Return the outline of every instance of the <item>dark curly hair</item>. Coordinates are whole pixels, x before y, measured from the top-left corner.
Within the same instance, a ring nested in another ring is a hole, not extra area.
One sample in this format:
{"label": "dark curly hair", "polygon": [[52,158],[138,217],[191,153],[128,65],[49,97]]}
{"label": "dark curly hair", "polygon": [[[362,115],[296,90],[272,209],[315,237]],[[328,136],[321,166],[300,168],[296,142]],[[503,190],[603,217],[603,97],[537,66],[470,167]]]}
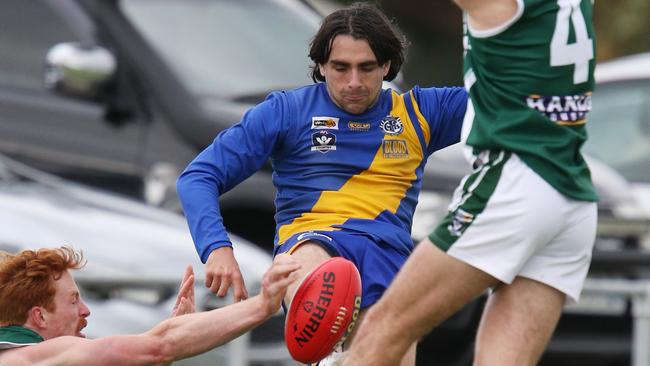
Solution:
{"label": "dark curly hair", "polygon": [[396,77],[406,57],[405,52],[408,43],[405,37],[397,27],[375,5],[359,2],[334,12],[324,18],[319,29],[310,44],[309,57],[313,62],[311,75],[314,82],[325,81],[324,76],[320,73],[319,66],[325,64],[329,59],[334,38],[339,35],[349,35],[356,39],[366,39],[376,58],[379,65],[384,65],[390,61],[390,68],[384,80],[390,81]]}

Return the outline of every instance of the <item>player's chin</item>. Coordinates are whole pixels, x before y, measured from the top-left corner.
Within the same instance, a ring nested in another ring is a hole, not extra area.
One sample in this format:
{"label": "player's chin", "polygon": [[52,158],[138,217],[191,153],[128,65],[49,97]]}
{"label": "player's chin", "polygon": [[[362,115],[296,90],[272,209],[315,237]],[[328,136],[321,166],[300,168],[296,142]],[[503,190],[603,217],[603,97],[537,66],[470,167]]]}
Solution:
{"label": "player's chin", "polygon": [[85,319],[80,322],[80,323],[77,330],[76,331],[75,336],[83,338],[86,338],[86,335],[81,331],[87,326],[87,322]]}
{"label": "player's chin", "polygon": [[351,114],[361,114],[367,110],[369,106],[368,103],[360,102],[347,102],[344,107],[345,111]]}

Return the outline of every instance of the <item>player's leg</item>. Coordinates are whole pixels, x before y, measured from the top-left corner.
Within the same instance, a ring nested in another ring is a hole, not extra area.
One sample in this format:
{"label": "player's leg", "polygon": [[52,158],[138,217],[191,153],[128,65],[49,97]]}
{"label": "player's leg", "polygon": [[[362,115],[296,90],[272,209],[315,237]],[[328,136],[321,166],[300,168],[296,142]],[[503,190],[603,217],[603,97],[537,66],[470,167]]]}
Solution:
{"label": "player's leg", "polygon": [[[332,257],[320,244],[309,240],[297,245],[290,253],[301,265],[301,269],[297,271],[299,279],[305,278],[310,272],[324,261]],[[284,299],[285,305],[289,308],[294,295],[302,281],[298,280],[291,284],[288,288]]]}
{"label": "player's leg", "polygon": [[484,289],[496,283],[494,278],[479,270],[446,254],[426,240],[418,245],[381,300],[371,307],[359,328],[353,346],[353,351],[345,361],[345,365],[396,365],[413,344],[431,329],[455,312],[466,303],[482,293]]}
{"label": "player's leg", "polygon": [[544,350],[551,336],[560,317],[565,299],[565,294],[554,288],[537,281],[521,277],[517,277],[512,284],[499,287],[488,299],[478,330],[474,365],[526,366],[536,365]]}
{"label": "player's leg", "polygon": [[[357,330],[359,327],[358,325],[362,323],[366,313],[367,313],[367,309],[361,311],[357,321],[357,325],[346,341],[343,350],[338,350],[315,366],[337,366],[342,364],[342,362],[346,357],[348,353],[347,351],[353,343]],[[416,355],[417,341],[412,343],[408,350],[404,355],[399,365],[402,366],[414,366],[416,361]]]}
{"label": "player's leg", "polygon": [[546,196],[545,200],[554,200],[554,208],[558,217],[562,218],[563,225],[555,236],[545,245],[537,249],[535,253],[524,265],[514,282],[497,290],[488,300],[477,337],[476,361],[478,365],[534,365],[541,356],[550,338],[558,320],[566,297],[571,301],[577,301],[587,274],[596,231],[597,211],[596,204],[592,202],[578,202],[562,197],[559,193],[551,191]]}

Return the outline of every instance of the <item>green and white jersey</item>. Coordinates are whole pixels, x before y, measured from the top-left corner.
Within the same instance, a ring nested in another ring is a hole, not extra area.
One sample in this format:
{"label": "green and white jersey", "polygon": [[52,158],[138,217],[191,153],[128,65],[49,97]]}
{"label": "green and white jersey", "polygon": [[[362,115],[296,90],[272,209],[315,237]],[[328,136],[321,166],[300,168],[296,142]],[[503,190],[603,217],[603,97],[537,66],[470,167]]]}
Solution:
{"label": "green and white jersey", "polygon": [[467,142],[476,153],[483,150],[504,150],[514,152],[532,169],[560,192],[576,200],[597,201],[589,170],[579,150],[587,137],[585,126],[587,113],[591,108],[591,95],[594,85],[593,72],[595,64],[595,42],[592,18],[592,0],[517,0],[519,9],[514,18],[499,28],[479,32],[465,25],[465,84],[471,99],[466,118]]}
{"label": "green and white jersey", "polygon": [[43,338],[35,332],[27,328],[19,326],[5,326],[0,328],[0,350],[22,347],[36,344],[42,342]]}

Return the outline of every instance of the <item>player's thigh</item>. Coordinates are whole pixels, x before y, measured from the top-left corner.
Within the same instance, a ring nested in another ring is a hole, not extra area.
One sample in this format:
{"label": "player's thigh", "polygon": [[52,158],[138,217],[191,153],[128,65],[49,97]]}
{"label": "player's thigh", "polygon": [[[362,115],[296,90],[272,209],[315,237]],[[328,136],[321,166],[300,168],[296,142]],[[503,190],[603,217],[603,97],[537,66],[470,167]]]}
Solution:
{"label": "player's thigh", "polygon": [[297,271],[299,280],[294,282],[288,287],[287,294],[285,297],[285,303],[288,305],[293,297],[303,278],[324,261],[332,257],[321,244],[313,241],[307,241],[297,245],[290,253],[301,265],[301,268]]}
{"label": "player's thigh", "polygon": [[563,219],[557,215],[557,207],[567,200],[532,170],[514,154],[502,152],[490,152],[485,154],[483,165],[465,178],[456,193],[449,211],[430,237],[433,242],[451,256],[487,273],[505,283],[511,283],[532,255],[548,243],[560,232],[564,224]]}
{"label": "player's thigh", "polygon": [[523,366],[536,364],[544,351],[559,319],[565,300],[565,294],[554,288],[537,281],[522,277],[518,277],[509,285],[502,285],[491,294],[486,304],[477,335],[475,358],[475,365]]}
{"label": "player's thigh", "polygon": [[394,325],[399,328],[421,336],[453,314],[464,305],[482,293],[485,289],[498,283],[497,279],[478,269],[443,252],[429,241],[425,240],[419,244],[400,271],[380,302],[375,305],[378,309],[371,309],[374,318],[385,313],[391,314],[392,319],[384,319],[387,326]]}
{"label": "player's thigh", "polygon": [[548,244],[536,251],[519,272],[519,276],[539,281],[557,289],[566,294],[569,302],[577,302],[579,298],[591,261],[593,246],[595,241],[597,221],[597,208],[596,203],[567,200],[562,204],[557,205],[557,210],[565,223],[560,231]]}

